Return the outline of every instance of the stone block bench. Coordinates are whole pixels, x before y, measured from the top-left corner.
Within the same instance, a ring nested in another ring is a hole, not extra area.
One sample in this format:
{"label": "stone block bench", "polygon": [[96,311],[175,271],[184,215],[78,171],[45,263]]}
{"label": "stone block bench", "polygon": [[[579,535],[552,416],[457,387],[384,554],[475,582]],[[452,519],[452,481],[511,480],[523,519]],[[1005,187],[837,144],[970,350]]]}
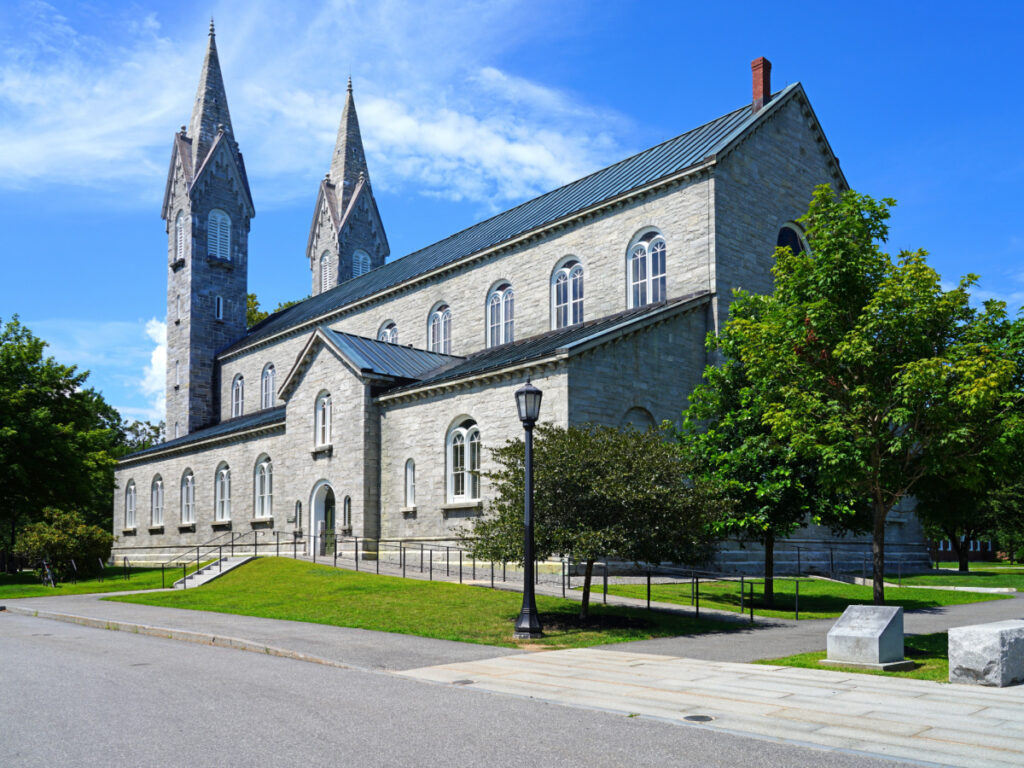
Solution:
{"label": "stone block bench", "polygon": [[948,632],[949,682],[1001,687],[1024,683],[1024,620],[1008,620],[991,623],[952,628]]}

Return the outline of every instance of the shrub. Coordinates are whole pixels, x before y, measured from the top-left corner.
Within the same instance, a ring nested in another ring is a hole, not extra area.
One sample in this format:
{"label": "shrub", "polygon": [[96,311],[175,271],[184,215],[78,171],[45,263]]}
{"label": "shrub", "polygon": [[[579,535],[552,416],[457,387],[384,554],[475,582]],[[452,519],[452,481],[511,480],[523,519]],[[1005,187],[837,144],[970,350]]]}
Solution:
{"label": "shrub", "polygon": [[15,547],[16,551],[34,563],[46,559],[57,574],[65,578],[74,572],[70,561],[75,561],[79,577],[99,573],[101,561],[108,560],[112,551],[113,537],[110,533],[95,525],[87,525],[79,512],[48,508],[43,511],[43,521],[26,526],[18,535]]}

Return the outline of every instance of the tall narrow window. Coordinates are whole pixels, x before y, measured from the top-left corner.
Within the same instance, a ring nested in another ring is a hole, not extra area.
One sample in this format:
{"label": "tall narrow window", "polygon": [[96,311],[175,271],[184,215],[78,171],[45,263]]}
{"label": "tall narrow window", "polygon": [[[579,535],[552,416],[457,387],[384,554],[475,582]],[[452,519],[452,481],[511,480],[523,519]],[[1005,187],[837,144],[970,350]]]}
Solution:
{"label": "tall narrow window", "polygon": [[318,446],[326,446],[331,444],[331,428],[332,412],[331,397],[329,393],[323,393],[317,399],[315,409],[315,444]]}
{"label": "tall narrow window", "polygon": [[181,382],[180,363],[178,360],[175,360],[175,386],[180,386]]}
{"label": "tall narrow window", "polygon": [[480,433],[474,421],[466,420],[450,431],[447,439],[448,491],[449,502],[475,501],[480,499],[480,464],[481,456]]}
{"label": "tall narrow window", "polygon": [[178,321],[181,319],[181,298],[180,294],[177,294],[175,300],[175,320]]}
{"label": "tall narrow window", "polygon": [[345,531],[351,531],[352,525],[351,498],[350,496],[345,496],[343,502],[342,527]]}
{"label": "tall narrow window", "polygon": [[325,251],[320,258],[320,292],[325,292],[330,286],[330,262],[329,253]]}
{"label": "tall narrow window", "polygon": [[491,292],[487,300],[488,314],[487,320],[488,330],[488,346],[495,346],[513,341],[514,337],[514,293],[512,288],[509,284],[505,283],[500,285]]}
{"label": "tall narrow window", "polygon": [[175,422],[174,426],[174,430],[173,432],[174,438],[178,438],[180,435],[180,427],[179,422]]}
{"label": "tall narrow window", "polygon": [[222,296],[216,295],[215,298],[215,318],[218,320],[222,320],[224,316],[224,304]]}
{"label": "tall narrow window", "polygon": [[181,519],[181,523],[187,525],[195,522],[195,482],[194,475],[190,469],[186,469],[182,477],[181,484],[180,509]]}
{"label": "tall narrow window", "polygon": [[175,260],[183,260],[185,255],[185,216],[183,211],[178,212],[175,222]]}
{"label": "tall narrow window", "polygon": [[242,416],[244,412],[244,380],[241,374],[235,376],[232,386],[231,404],[232,402],[231,413],[232,417]]}
{"label": "tall narrow window", "polygon": [[268,409],[272,407],[274,402],[275,378],[275,369],[273,364],[267,364],[264,369],[261,380],[261,408]]}
{"label": "tall narrow window", "polygon": [[370,258],[368,254],[358,249],[353,255],[352,267],[353,273],[353,277],[358,277],[366,273],[370,270]]}
{"label": "tall narrow window", "polygon": [[389,322],[382,326],[378,334],[378,340],[394,344],[398,344],[398,336],[397,325],[393,322]]}
{"label": "tall narrow window", "polygon": [[164,525],[164,491],[162,478],[157,474],[152,483],[151,490],[151,525],[155,527]]}
{"label": "tall narrow window", "polygon": [[230,469],[226,463],[222,463],[217,469],[215,477],[215,520],[220,521],[226,521],[231,519],[231,492]]}
{"label": "tall narrow window", "polygon": [[446,354],[451,354],[451,328],[452,314],[450,308],[446,305],[441,305],[432,312],[429,322],[429,351]]}
{"label": "tall narrow window", "polygon": [[630,248],[628,262],[630,290],[630,307],[640,307],[666,299],[667,249],[665,241],[657,232],[652,231],[645,234]]}
{"label": "tall narrow window", "polygon": [[415,461],[411,458],[405,463],[405,508],[414,508],[416,504],[415,477]]}
{"label": "tall narrow window", "polygon": [[223,210],[216,209],[210,212],[208,220],[208,253],[210,257],[226,260],[231,260],[231,244],[230,240],[231,220]]}
{"label": "tall narrow window", "polygon": [[255,470],[254,487],[255,505],[255,518],[268,518],[273,516],[272,508],[273,494],[272,479],[273,481],[272,465],[269,457],[263,456],[257,461]]}
{"label": "tall narrow window", "polygon": [[129,481],[126,487],[125,496],[125,529],[136,529],[136,487],[134,481]]}
{"label": "tall narrow window", "polygon": [[583,321],[584,298],[584,268],[578,261],[570,260],[554,271],[552,282],[552,327],[556,329],[576,324]]}

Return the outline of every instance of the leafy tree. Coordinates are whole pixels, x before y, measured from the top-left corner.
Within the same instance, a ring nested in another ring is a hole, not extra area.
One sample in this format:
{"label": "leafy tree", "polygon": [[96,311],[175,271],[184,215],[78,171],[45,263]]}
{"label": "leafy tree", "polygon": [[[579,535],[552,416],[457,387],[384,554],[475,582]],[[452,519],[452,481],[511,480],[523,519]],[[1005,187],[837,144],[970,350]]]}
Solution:
{"label": "leafy tree", "polygon": [[13,548],[17,530],[22,524],[39,520],[45,506],[80,509],[89,523],[110,521],[114,460],[111,455],[115,445],[120,417],[97,392],[85,386],[88,374],[44,356],[45,345],[14,317],[0,327],[0,523],[7,533],[8,549]]}
{"label": "leafy tree", "polygon": [[692,393],[678,436],[683,450],[692,457],[696,468],[707,480],[718,480],[734,503],[729,514],[716,520],[713,531],[720,537],[735,536],[741,540],[756,541],[764,547],[765,602],[773,605],[775,543],[791,534],[809,520],[844,530],[864,528],[863,515],[858,515],[853,500],[837,498],[826,493],[819,482],[816,462],[797,454],[792,446],[776,437],[764,421],[772,397],[771,393],[760,389],[747,376],[743,364],[733,358],[738,354],[727,326],[719,337],[708,334],[709,351],[723,353],[727,359],[721,366],[708,366],[704,373],[704,381]]}
{"label": "leafy tree", "polygon": [[988,498],[990,527],[987,533],[994,538],[1000,548],[1007,556],[1011,562],[1019,562],[1024,559],[1024,480],[1019,479],[1023,476],[1018,472],[1013,475],[1013,480],[995,489]]}
{"label": "leafy tree", "polygon": [[295,305],[309,298],[309,296],[300,299],[280,302],[272,312],[267,312],[260,309],[260,303],[255,293],[249,293],[247,296],[247,327],[251,328],[271,315]]}
{"label": "leafy tree", "polygon": [[126,455],[149,448],[165,441],[165,422],[161,421],[155,424],[148,421],[135,420],[131,421],[125,420],[118,426],[116,446],[113,453],[117,459]]}
{"label": "leafy tree", "polygon": [[[560,427],[547,424],[536,427],[534,447],[534,521],[537,558],[568,554],[586,563],[580,616],[587,618],[594,562],[601,557],[641,562],[701,562],[710,554],[712,524],[721,512],[721,499],[710,484],[702,480],[690,482],[690,465],[676,448],[654,430],[645,433],[602,426]],[[477,558],[523,562],[524,442],[516,438],[491,451],[498,468],[487,475],[493,483],[494,493],[489,515],[478,519],[463,536],[463,542]]]}
{"label": "leafy tree", "polygon": [[111,533],[95,525],[88,525],[80,513],[47,508],[43,512],[43,520],[26,526],[18,534],[14,550],[34,563],[47,560],[56,573],[65,578],[71,574],[88,575],[101,571],[100,562],[109,560],[114,539]]}
{"label": "leafy tree", "polygon": [[892,199],[876,200],[849,190],[837,196],[826,184],[816,190],[808,212],[802,219],[810,252],[776,251],[775,290],[771,296],[742,295],[730,308],[729,332],[735,339],[738,357],[760,388],[778,393],[764,417],[775,436],[820,465],[820,478],[831,492],[865,497],[871,503],[874,601],[883,603],[885,527],[889,511],[916,488],[929,469],[955,466],[963,486],[977,488],[985,477],[980,457],[1007,432],[1021,401],[1014,387],[1016,356],[1008,352],[1005,310],[999,302],[989,302],[979,311],[969,305],[969,289],[977,278],[968,275],[952,290],[943,290],[938,273],[926,265],[924,251],[901,252],[895,260],[878,246],[886,240]]}

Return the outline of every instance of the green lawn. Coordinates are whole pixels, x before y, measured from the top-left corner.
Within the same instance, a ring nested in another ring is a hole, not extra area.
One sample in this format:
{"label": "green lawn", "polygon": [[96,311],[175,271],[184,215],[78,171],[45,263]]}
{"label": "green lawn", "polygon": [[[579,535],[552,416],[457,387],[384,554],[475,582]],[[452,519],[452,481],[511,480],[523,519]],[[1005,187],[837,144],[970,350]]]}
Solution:
{"label": "green lawn", "polygon": [[[1024,592],[1024,568],[1015,569],[1006,567],[990,569],[971,569],[968,573],[933,571],[910,576],[904,575],[902,580],[904,584],[912,584],[934,586],[998,587],[1009,587]],[[889,574],[886,579],[895,582],[896,576]]]}
{"label": "green lawn", "polygon": [[[837,618],[850,603],[872,603],[872,587],[813,579],[800,579],[799,597],[800,619]],[[1000,595],[904,588],[886,588],[886,605],[902,605],[906,611],[923,609],[946,605],[978,602],[1009,597]],[[766,608],[763,599],[763,579],[745,579],[744,613],[749,611],[750,583],[755,585],[754,615],[778,618],[794,618],[795,596],[794,579],[775,579],[775,602],[773,610]],[[700,607],[739,612],[740,608],[739,581],[700,582]],[[652,584],[651,601],[691,605],[691,586],[689,581],[671,584]],[[609,584],[609,593],[646,600],[646,584]]]}
{"label": "green lawn", "polygon": [[947,633],[941,632],[927,635],[906,635],[904,642],[906,659],[916,662],[916,667],[910,670],[889,672],[866,670],[854,667],[825,666],[817,663],[826,657],[826,651],[800,654],[776,659],[760,660],[754,663],[861,673],[940,681],[948,681],[948,648]]}
{"label": "green lawn", "polygon": [[259,558],[198,589],[106,598],[127,602],[300,621],[510,647],[577,647],[662,637],[732,630],[733,625],[637,609],[591,605],[592,621],[582,626],[578,619],[578,602],[538,595],[537,604],[546,635],[540,641],[524,642],[512,639],[513,625],[522,604],[522,594],[443,582],[420,581],[344,570],[280,558]]}
{"label": "green lawn", "polygon": [[[0,599],[84,594],[132,590],[149,590],[161,588],[161,572],[159,568],[131,568],[129,581],[124,579],[124,568],[120,566],[109,566],[104,569],[104,576],[102,581],[97,578],[80,580],[76,583],[58,583],[56,587],[50,587],[41,583],[35,572],[25,571],[15,574],[0,574]],[[166,568],[165,583],[168,588],[183,575],[180,568]],[[194,564],[187,569],[191,574],[195,569]]]}

